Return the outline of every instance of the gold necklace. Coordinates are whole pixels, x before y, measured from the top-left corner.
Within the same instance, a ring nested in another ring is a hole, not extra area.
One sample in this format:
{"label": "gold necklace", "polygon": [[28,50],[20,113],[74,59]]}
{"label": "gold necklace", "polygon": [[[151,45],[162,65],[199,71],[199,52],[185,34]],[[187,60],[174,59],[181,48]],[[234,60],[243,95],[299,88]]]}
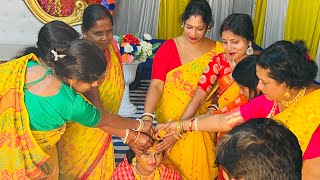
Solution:
{"label": "gold necklace", "polygon": [[293,99],[289,101],[282,100],[280,101],[283,105],[287,107],[294,103],[296,103],[300,98],[304,96],[306,91],[306,87],[303,87],[305,88],[299,90],[298,94]]}

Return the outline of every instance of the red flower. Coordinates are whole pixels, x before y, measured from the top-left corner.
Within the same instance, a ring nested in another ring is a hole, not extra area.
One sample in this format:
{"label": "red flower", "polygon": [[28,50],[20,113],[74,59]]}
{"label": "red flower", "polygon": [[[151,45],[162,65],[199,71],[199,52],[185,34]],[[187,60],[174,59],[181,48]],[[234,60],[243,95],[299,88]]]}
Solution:
{"label": "red flower", "polygon": [[139,45],[140,43],[139,44],[139,39],[134,36],[131,34],[126,34],[125,36],[124,34],[123,41],[124,42],[126,42],[132,45]]}

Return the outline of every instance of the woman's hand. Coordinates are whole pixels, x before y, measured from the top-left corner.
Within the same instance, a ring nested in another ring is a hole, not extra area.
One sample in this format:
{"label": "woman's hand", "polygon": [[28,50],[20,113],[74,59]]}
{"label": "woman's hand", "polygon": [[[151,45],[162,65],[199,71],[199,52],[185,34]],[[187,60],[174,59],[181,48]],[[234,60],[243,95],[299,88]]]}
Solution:
{"label": "woman's hand", "polygon": [[140,132],[142,132],[146,133],[152,137],[154,136],[154,130],[153,126],[152,121],[143,121],[144,125]]}
{"label": "woman's hand", "polygon": [[139,149],[142,149],[145,153],[153,144],[153,139],[148,135],[144,133],[140,133],[139,137],[138,138],[134,144],[137,146],[139,146]]}
{"label": "woman's hand", "polygon": [[130,149],[134,151],[135,155],[140,156],[141,155],[148,150],[149,149],[147,149],[143,146],[138,146],[131,141],[128,143],[128,145],[130,148]]}
{"label": "woman's hand", "polygon": [[174,135],[178,135],[180,132],[178,132],[177,127],[177,122],[169,122],[165,124],[158,124],[156,127],[156,133],[154,137],[156,137],[156,138],[160,139],[170,136]]}
{"label": "woman's hand", "polygon": [[178,140],[172,135],[172,136],[165,137],[163,140],[163,141],[156,145],[156,151],[161,151],[166,150],[170,151],[171,149],[175,144]]}

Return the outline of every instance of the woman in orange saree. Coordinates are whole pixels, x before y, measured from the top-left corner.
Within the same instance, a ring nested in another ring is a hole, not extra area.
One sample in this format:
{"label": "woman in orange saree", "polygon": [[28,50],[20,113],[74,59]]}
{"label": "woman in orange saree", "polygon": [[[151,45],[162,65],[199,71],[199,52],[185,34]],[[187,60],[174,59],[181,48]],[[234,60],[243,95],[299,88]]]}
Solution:
{"label": "woman in orange saree", "polygon": [[[112,136],[104,131],[97,129],[88,128],[78,123],[69,123],[67,127],[66,131],[57,145],[59,154],[60,172],[60,178],[65,179],[108,179],[111,175],[115,167],[114,156],[114,148],[111,140]],[[110,113],[117,114],[120,106],[124,89],[124,80],[119,49],[112,35],[112,17],[109,12],[104,6],[97,4],[88,6],[84,12],[82,28],[84,36],[84,38],[95,43],[105,53],[107,61],[107,72],[102,83],[99,86],[97,95],[100,99],[101,107]],[[108,129],[108,132],[112,133],[112,129]],[[92,19],[93,15],[97,17]],[[97,35],[97,33],[102,35]]]}

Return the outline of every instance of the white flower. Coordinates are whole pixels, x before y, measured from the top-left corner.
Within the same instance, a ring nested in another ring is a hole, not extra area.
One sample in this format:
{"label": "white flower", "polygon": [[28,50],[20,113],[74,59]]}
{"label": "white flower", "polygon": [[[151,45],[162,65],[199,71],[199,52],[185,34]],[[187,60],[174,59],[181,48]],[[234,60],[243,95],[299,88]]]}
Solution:
{"label": "white flower", "polygon": [[144,39],[150,41],[152,38],[150,34],[146,33],[143,34]]}
{"label": "white flower", "polygon": [[141,46],[136,46],[137,48],[137,54],[139,54],[140,53],[142,49]]}
{"label": "white flower", "polygon": [[119,43],[119,36],[118,35],[114,35],[113,37],[117,43],[118,41]]}
{"label": "white flower", "polygon": [[125,53],[129,53],[133,52],[134,49],[133,48],[128,42],[124,47],[124,51]]}

